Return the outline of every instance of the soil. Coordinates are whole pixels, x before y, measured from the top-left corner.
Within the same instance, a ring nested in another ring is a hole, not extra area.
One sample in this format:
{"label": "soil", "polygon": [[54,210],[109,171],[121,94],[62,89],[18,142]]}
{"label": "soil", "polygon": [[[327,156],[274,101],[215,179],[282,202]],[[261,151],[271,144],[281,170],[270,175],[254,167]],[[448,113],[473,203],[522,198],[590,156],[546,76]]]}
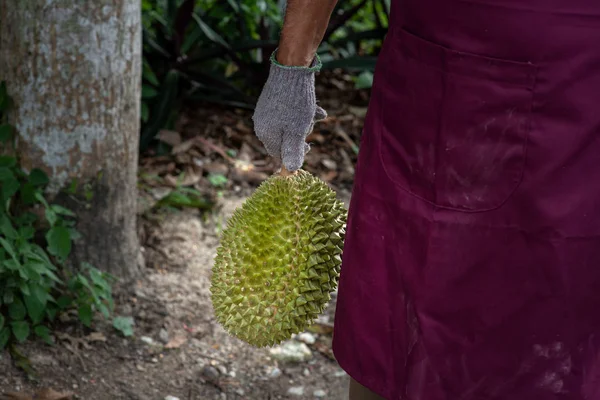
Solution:
{"label": "soil", "polygon": [[[309,345],[312,355],[310,361],[282,362],[273,358],[269,350],[254,348],[228,335],[215,321],[209,296],[210,274],[213,259],[218,242],[218,229],[237,206],[243,202],[244,197],[232,197],[221,200],[221,209],[203,222],[200,212],[168,212],[144,223],[152,236],[154,245],[145,247],[149,273],[137,283],[132,296],[118,299],[117,314],[134,317],[135,337],[125,338],[102,319],[96,320],[93,331],[83,330],[80,325],[66,323],[59,331],[57,344],[51,347],[40,343],[27,343],[19,348],[38,372],[37,382],[31,382],[21,370],[16,368],[7,352],[0,353],[0,392],[34,392],[41,388],[51,388],[58,392],[73,392],[73,398],[91,400],[127,399],[140,400],[162,400],[171,396],[181,399],[231,400],[252,399],[315,399],[314,392],[328,399],[346,399],[348,378],[332,358],[330,347],[335,298],[316,325],[325,333],[310,335],[317,340]],[[300,387],[304,395],[288,394],[288,390]]]}

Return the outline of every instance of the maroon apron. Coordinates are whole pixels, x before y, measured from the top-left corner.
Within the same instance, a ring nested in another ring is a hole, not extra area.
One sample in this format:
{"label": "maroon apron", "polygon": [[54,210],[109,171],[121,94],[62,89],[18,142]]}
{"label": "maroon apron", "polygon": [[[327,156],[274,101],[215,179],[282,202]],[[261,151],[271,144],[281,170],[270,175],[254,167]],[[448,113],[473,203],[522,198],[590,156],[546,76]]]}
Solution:
{"label": "maroon apron", "polygon": [[351,204],[337,305],[333,348],[339,364],[357,381],[389,400],[600,400],[600,0],[394,0],[389,32],[377,66],[370,107],[365,123]]}

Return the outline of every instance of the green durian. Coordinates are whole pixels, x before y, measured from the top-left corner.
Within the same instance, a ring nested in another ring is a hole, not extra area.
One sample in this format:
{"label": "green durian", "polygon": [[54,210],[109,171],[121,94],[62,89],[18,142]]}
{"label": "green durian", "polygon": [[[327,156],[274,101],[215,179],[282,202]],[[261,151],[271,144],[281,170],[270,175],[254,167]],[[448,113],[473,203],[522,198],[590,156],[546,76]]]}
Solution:
{"label": "green durian", "polygon": [[341,264],[346,225],[347,211],[343,203],[336,198],[336,194],[320,179],[305,170],[299,170],[292,174],[276,174],[266,179],[232,216],[223,232],[212,271],[211,284],[211,299],[217,320],[228,333],[256,347],[272,346],[290,338],[293,334],[301,332],[311,325],[328,304],[332,291],[337,287]]}

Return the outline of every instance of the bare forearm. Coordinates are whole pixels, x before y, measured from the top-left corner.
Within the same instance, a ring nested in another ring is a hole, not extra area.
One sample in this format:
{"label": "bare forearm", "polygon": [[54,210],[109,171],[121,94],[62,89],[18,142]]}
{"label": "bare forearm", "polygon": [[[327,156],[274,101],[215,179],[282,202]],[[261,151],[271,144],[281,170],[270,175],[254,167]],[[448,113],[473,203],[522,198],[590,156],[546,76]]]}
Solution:
{"label": "bare forearm", "polygon": [[302,66],[308,66],[314,58],[317,49],[322,41],[328,24],[335,6],[338,0],[288,0],[284,25],[282,31],[277,57],[278,62],[285,65]]}

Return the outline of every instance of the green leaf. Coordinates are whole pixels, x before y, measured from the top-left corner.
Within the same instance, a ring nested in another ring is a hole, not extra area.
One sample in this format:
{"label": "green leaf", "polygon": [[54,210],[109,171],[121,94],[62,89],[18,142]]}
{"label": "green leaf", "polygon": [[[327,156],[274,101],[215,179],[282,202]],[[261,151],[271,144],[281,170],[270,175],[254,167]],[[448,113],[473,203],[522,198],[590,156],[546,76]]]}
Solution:
{"label": "green leaf", "polygon": [[43,304],[38,300],[36,296],[25,296],[24,299],[29,317],[35,324],[40,323],[43,319],[45,311],[45,304]]}
{"label": "green leaf", "polygon": [[367,89],[372,87],[374,77],[372,72],[370,71],[363,71],[357,78],[355,84],[356,89]]}
{"label": "green leaf", "polygon": [[58,220],[58,217],[56,213],[51,208],[47,208],[45,211],[45,215],[48,222],[51,226],[55,226]]}
{"label": "green leaf", "polygon": [[20,226],[18,234],[22,240],[28,241],[34,238],[35,234],[35,230],[36,229],[31,226]]}
{"label": "green leaf", "polygon": [[25,205],[30,205],[35,203],[36,199],[36,189],[32,184],[28,183],[24,183],[21,187],[20,192],[20,197],[22,201]]}
{"label": "green leaf", "polygon": [[17,238],[19,236],[18,232],[14,229],[10,220],[7,215],[2,215],[0,218],[0,231],[3,235],[9,239],[13,240]]}
{"label": "green leaf", "polygon": [[150,113],[148,104],[146,102],[142,102],[141,107],[141,118],[144,123],[145,123],[148,121],[149,117],[149,113]]}
{"label": "green leaf", "polygon": [[29,337],[30,331],[30,327],[28,322],[24,321],[16,321],[11,323],[12,327],[12,330],[13,334],[17,340],[18,341],[22,343],[23,342]]}
{"label": "green leaf", "polygon": [[113,319],[113,327],[117,330],[121,332],[124,336],[128,337],[133,335],[133,329],[134,321],[132,317],[122,317],[120,316]]}
{"label": "green leaf", "polygon": [[11,178],[13,179],[6,179],[6,180],[2,182],[2,193],[4,200],[8,200],[9,199],[16,193],[17,193],[20,187],[19,181],[15,178]]}
{"label": "green leaf", "polygon": [[56,214],[65,216],[74,217],[76,216],[76,214],[70,210],[64,207],[57,205],[52,205],[51,208]]}
{"label": "green leaf", "polygon": [[11,243],[10,243],[5,239],[1,237],[0,238],[0,244],[13,259],[13,260],[18,262],[18,260],[16,255],[15,250]]}
{"label": "green leaf", "polygon": [[10,168],[6,167],[0,167],[0,182],[3,182],[9,180],[14,180],[15,178],[14,174]]}
{"label": "green leaf", "polygon": [[67,258],[71,251],[71,238],[68,229],[60,226],[56,226],[51,229],[47,233],[46,237],[48,244],[48,250],[51,254],[64,260]]}
{"label": "green leaf", "polygon": [[208,39],[226,48],[230,48],[229,44],[215,31],[207,24],[196,14],[191,15],[200,28]]}
{"label": "green leaf", "polygon": [[158,94],[158,90],[151,86],[147,85],[143,85],[142,90],[142,99],[148,99],[156,97]]}
{"label": "green leaf", "polygon": [[4,327],[4,328],[0,330],[0,350],[4,349],[8,343],[10,339],[11,333],[9,327]]}
{"label": "green leaf", "polygon": [[64,295],[62,296],[60,296],[57,300],[57,304],[59,308],[64,310],[65,309],[69,307],[70,307],[73,302],[73,300],[71,297]]}
{"label": "green leaf", "polygon": [[90,327],[92,322],[93,314],[92,310],[91,305],[87,304],[82,304],[78,309],[78,315],[80,320],[85,326]]}
{"label": "green leaf", "polygon": [[0,126],[0,143],[5,144],[11,140],[13,136],[13,128],[11,125],[7,124],[3,124],[1,125]]}
{"label": "green leaf", "polygon": [[39,325],[34,328],[34,333],[48,344],[52,345],[53,341],[50,335],[50,331],[47,327],[42,325]]}
{"label": "green leaf", "polygon": [[13,303],[14,299],[14,293],[12,290],[8,289],[4,291],[3,298],[3,303],[7,305],[9,305]]}
{"label": "green leaf", "polygon": [[26,308],[20,298],[16,297],[13,302],[9,305],[8,309],[9,311],[9,315],[12,320],[22,320],[26,317],[27,312]]}
{"label": "green leaf", "polygon": [[30,172],[28,180],[32,185],[37,186],[43,186],[49,183],[49,179],[46,173],[40,169],[35,168],[37,169],[34,169]]}
{"label": "green leaf", "polygon": [[19,283],[20,290],[22,294],[26,296],[30,296],[31,294],[29,287],[27,284],[27,282],[23,280],[22,279]]}
{"label": "green leaf", "polygon": [[0,315],[0,330],[4,327],[5,319],[5,318],[1,313]]}
{"label": "green leaf", "polygon": [[108,308],[107,308],[105,304],[101,303],[99,305],[98,303],[98,308],[101,313],[102,313],[104,317],[108,319],[110,316],[110,312]]}
{"label": "green leaf", "polygon": [[[0,167],[6,167],[11,168],[16,166],[17,162],[16,158],[11,156],[0,156]],[[1,127],[0,125],[0,129],[1,131]]]}
{"label": "green leaf", "polygon": [[144,59],[143,66],[143,78],[149,81],[152,85],[156,86],[160,85],[159,81],[151,67],[149,63],[145,60]]}

